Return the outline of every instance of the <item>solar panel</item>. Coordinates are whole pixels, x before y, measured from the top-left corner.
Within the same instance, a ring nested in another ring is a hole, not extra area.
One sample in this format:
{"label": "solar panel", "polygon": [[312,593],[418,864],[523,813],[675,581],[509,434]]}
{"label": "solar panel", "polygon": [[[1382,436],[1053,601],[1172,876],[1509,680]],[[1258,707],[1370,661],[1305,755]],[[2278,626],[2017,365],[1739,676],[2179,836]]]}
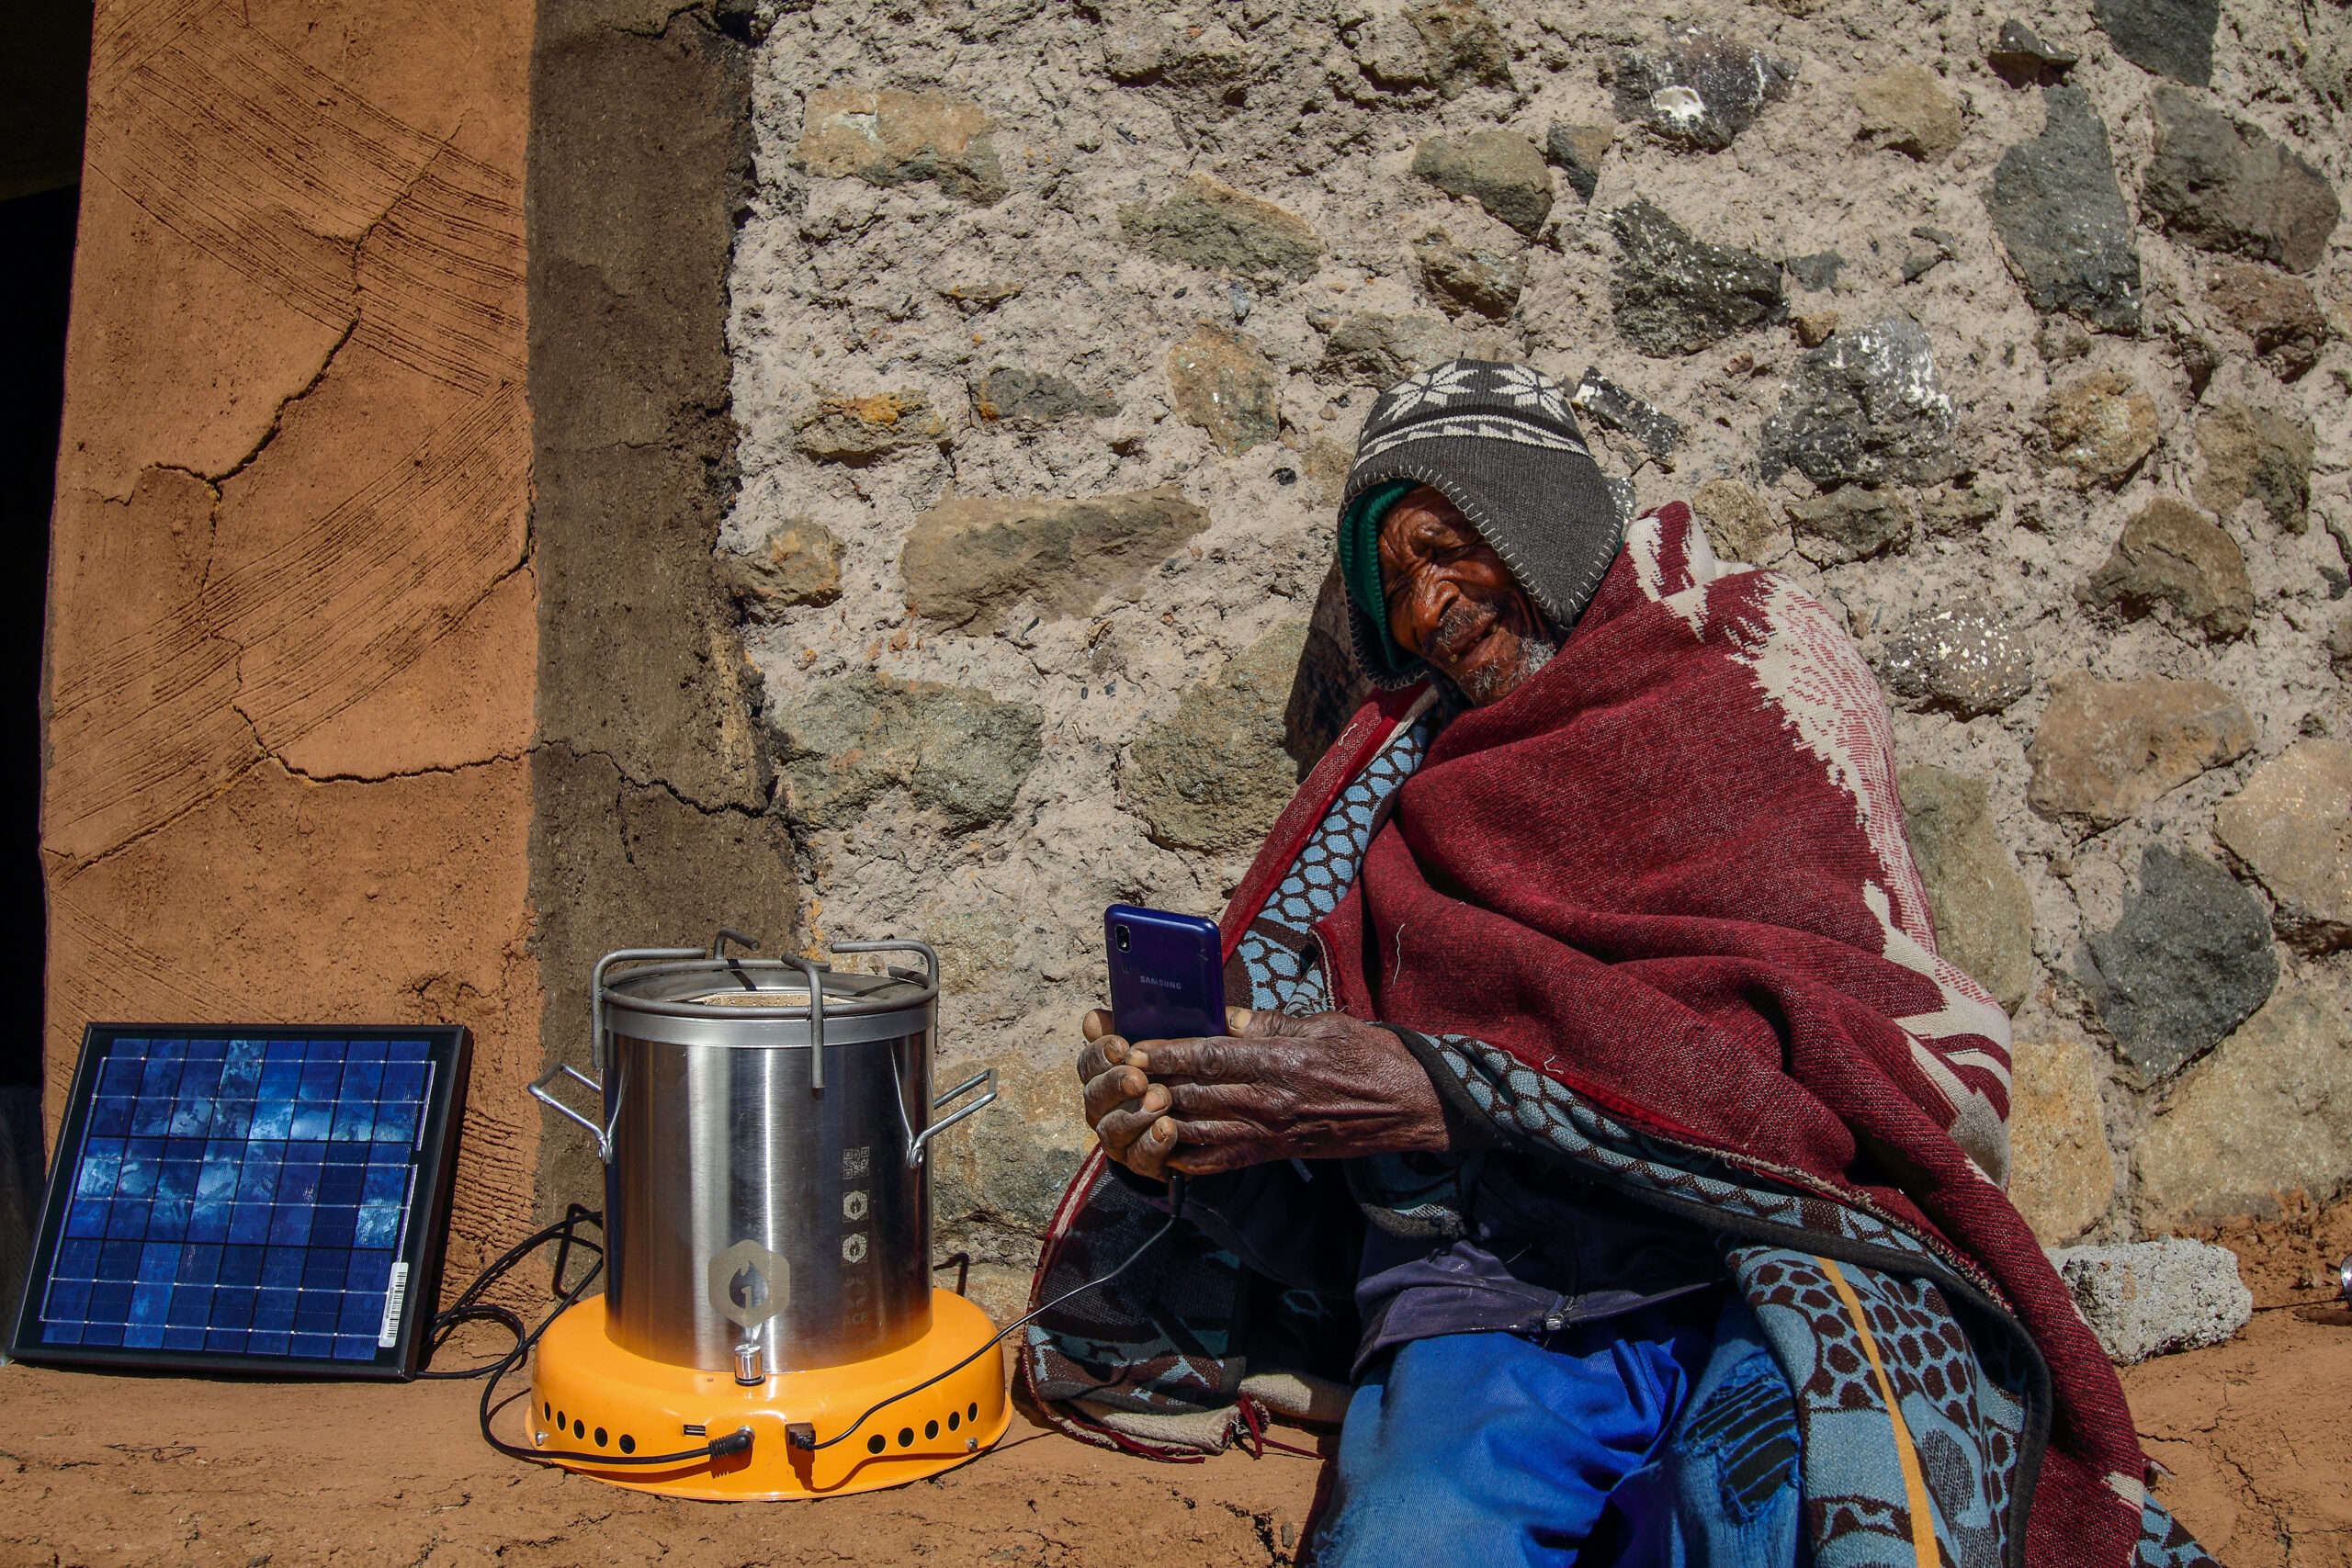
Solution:
{"label": "solar panel", "polygon": [[9,1350],[16,1359],[395,1378],[413,1376],[433,1305],[470,1040],[463,1028],[278,1028],[116,1024],[88,1027],[56,1149],[40,1235]]}

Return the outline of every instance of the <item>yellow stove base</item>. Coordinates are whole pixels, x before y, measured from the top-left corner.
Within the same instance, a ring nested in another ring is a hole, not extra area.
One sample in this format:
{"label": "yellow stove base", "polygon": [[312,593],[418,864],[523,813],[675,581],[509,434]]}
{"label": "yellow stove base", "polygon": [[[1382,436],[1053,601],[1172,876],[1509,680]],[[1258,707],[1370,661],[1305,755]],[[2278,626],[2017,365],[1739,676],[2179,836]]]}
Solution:
{"label": "yellow stove base", "polygon": [[[845,1440],[812,1453],[789,1447],[786,1426],[808,1422],[822,1444],[879,1400],[934,1375],[981,1348],[996,1331],[985,1312],[958,1295],[935,1289],[933,1325],[924,1337],[890,1354],[846,1366],[775,1375],[755,1387],[740,1387],[730,1376],[653,1361],[623,1350],[607,1338],[603,1298],[585,1300],[562,1314],[537,1344],[528,1440],[567,1469],[638,1490],[710,1500],[775,1499],[846,1495],[900,1484],[948,1470],[994,1445],[1008,1428],[1011,1413],[999,1354],[984,1355],[954,1375],[876,1414]],[[754,1435],[750,1451],[662,1467],[599,1463],[602,1455],[677,1453],[747,1427]]]}

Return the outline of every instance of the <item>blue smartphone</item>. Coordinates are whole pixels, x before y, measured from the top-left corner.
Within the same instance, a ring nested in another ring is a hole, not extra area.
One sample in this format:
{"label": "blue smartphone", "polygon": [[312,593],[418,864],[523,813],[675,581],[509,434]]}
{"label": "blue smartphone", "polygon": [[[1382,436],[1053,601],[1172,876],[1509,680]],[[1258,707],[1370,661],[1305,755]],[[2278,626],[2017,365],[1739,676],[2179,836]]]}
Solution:
{"label": "blue smartphone", "polygon": [[1223,1036],[1227,1032],[1221,937],[1216,923],[1204,919],[1119,904],[1105,910],[1104,930],[1113,1014],[1117,1034],[1129,1041]]}

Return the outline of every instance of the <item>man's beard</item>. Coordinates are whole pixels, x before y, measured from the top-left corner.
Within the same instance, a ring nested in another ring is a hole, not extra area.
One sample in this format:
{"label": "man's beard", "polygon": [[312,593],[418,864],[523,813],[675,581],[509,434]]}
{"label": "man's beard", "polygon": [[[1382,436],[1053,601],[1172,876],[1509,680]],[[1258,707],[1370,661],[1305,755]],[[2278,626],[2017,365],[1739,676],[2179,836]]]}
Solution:
{"label": "man's beard", "polygon": [[[1482,706],[1498,700],[1540,671],[1557,651],[1558,643],[1538,626],[1517,633],[1518,656],[1515,660],[1497,660],[1468,672],[1455,682],[1471,704]],[[1491,612],[1457,599],[1442,615],[1432,639],[1439,648],[1451,648],[1470,642],[1494,617]]]}

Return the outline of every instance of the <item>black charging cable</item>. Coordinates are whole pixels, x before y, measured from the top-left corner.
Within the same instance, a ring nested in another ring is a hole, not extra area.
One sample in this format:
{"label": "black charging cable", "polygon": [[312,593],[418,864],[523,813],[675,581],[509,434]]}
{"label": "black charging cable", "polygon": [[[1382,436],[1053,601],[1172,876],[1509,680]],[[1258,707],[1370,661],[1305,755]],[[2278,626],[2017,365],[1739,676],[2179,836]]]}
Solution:
{"label": "black charging cable", "polygon": [[[481,1433],[488,1445],[509,1457],[548,1464],[579,1460],[602,1467],[667,1466],[749,1452],[754,1433],[746,1426],[692,1450],[659,1455],[628,1455],[524,1447],[501,1440],[492,1428],[494,1393],[502,1379],[523,1362],[555,1319],[579,1301],[604,1269],[605,1247],[577,1235],[582,1222],[603,1229],[602,1214],[573,1202],[563,1219],[523,1239],[481,1270],[461,1294],[432,1321],[427,1355],[440,1348],[458,1325],[469,1321],[492,1322],[514,1334],[516,1343],[494,1362],[447,1371],[423,1371],[416,1376],[426,1379],[486,1379],[479,1409]],[[551,1242],[559,1244],[550,1286],[557,1303],[536,1326],[529,1325],[513,1310],[481,1300],[484,1293],[539,1247]],[[562,1277],[573,1247],[594,1254],[594,1261],[569,1289]]]}
{"label": "black charging cable", "polygon": [[1184,1176],[1172,1172],[1169,1178],[1170,1209],[1167,1220],[1114,1269],[1067,1292],[1014,1320],[978,1348],[951,1367],[873,1405],[842,1432],[821,1441],[815,1440],[811,1424],[797,1424],[787,1431],[791,1446],[813,1453],[848,1439],[874,1415],[957,1373],[996,1348],[1015,1330],[1080,1294],[1114,1280],[1173,1230],[1184,1207]]}

